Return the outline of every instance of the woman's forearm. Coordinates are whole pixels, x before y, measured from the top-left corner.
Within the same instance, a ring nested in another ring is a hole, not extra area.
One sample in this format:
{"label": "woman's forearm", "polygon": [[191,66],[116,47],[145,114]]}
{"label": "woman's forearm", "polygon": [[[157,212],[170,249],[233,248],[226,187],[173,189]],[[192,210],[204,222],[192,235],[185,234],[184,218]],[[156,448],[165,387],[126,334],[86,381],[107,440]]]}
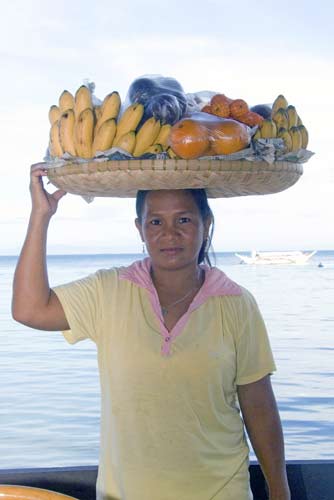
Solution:
{"label": "woman's forearm", "polygon": [[287,480],[284,451],[284,445],[283,434],[280,419],[275,400],[271,387],[269,376],[257,382],[243,386],[239,386],[238,391],[239,401],[248,435],[260,464],[268,485],[270,496],[270,500],[290,500],[290,495]]}
{"label": "woman's forearm", "polygon": [[272,409],[263,411],[258,415],[258,426],[252,422],[246,425],[247,431],[255,453],[259,461],[269,489],[271,500],[288,499],[287,493],[288,487],[287,482],[285,460],[283,435],[280,421],[277,410]]}
{"label": "woman's forearm", "polygon": [[47,233],[50,217],[39,215],[32,213],[30,218],[26,237],[18,261],[14,276],[12,310],[14,319],[26,323],[35,315],[37,311],[46,306],[48,302],[50,293],[46,262],[46,253]]}

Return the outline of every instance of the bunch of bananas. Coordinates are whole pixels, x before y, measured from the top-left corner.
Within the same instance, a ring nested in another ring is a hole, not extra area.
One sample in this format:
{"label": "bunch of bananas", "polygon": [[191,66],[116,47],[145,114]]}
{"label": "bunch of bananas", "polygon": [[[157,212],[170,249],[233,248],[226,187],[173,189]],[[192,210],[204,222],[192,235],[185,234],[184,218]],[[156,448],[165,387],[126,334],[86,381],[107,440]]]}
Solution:
{"label": "bunch of bananas", "polygon": [[281,138],[284,142],[286,152],[296,151],[300,149],[306,149],[308,142],[308,132],[306,128],[303,124],[294,106],[288,104],[287,100],[283,95],[279,95],[274,101],[271,112],[271,118],[265,119],[259,126],[253,138],[255,139],[264,138]]}
{"label": "bunch of bananas", "polygon": [[144,112],[144,106],[140,103],[135,103],[129,106],[120,117],[121,100],[118,92],[114,91],[106,96],[101,105],[94,105],[91,90],[83,84],[76,92],[74,96],[65,89],[60,96],[58,105],[52,105],[48,113],[51,126],[50,132],[49,151],[51,157],[61,157],[65,152],[74,156],[84,158],[93,158],[97,152],[102,152],[114,147],[121,148],[135,157],[139,157],[146,153],[159,153],[168,149],[168,137],[172,125],[167,124],[163,125],[153,117],[149,118],[140,125]]}

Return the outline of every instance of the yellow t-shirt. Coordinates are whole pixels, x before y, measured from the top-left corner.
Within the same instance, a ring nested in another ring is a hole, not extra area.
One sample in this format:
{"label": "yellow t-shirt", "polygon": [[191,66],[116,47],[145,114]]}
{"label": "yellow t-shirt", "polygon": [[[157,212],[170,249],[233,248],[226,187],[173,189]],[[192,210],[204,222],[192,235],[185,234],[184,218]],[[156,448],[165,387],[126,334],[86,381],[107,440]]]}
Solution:
{"label": "yellow t-shirt", "polygon": [[[70,344],[88,338],[92,339],[97,345],[101,390],[101,438],[97,494],[98,500],[244,500],[250,499],[247,471],[249,453],[236,396],[237,386],[255,381],[276,370],[263,320],[253,297],[247,290],[236,285],[230,295],[228,284],[232,283],[219,269],[207,270],[205,283],[210,284],[209,276],[224,276],[225,283],[222,294],[206,294],[190,308],[186,317],[173,332],[163,331],[162,319],[155,308],[156,292],[148,285],[141,285],[122,275],[122,268],[99,271],[81,280],[53,288],[62,303],[71,330],[63,333]],[[242,472],[244,480],[233,481]],[[162,349],[168,342],[168,353]]]}

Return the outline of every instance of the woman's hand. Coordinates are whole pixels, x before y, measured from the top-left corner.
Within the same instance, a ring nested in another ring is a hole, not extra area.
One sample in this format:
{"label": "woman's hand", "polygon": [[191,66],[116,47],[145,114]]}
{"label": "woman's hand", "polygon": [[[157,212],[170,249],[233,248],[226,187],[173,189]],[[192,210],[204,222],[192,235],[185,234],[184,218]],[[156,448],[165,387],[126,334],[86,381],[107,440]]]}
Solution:
{"label": "woman's hand", "polygon": [[30,190],[32,202],[32,212],[41,216],[45,216],[50,218],[56,213],[58,205],[59,200],[67,193],[62,190],[57,190],[52,194],[47,192],[44,187],[42,177],[47,176],[47,170],[43,168],[43,164],[38,163],[31,166],[30,181]]}
{"label": "woman's hand", "polygon": [[282,491],[275,493],[270,493],[269,498],[269,500],[291,500],[291,498],[290,491],[288,486],[287,486],[283,488]]}

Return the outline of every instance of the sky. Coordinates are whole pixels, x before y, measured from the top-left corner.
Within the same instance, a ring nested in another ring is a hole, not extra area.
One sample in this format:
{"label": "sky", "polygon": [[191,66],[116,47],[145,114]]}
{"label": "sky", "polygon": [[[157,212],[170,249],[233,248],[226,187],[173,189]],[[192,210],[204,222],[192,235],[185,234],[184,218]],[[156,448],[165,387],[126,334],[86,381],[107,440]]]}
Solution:
{"label": "sky", "polygon": [[[239,197],[209,201],[215,216],[214,247],[216,251],[265,250],[334,249],[334,165],[331,156],[333,141],[334,38],[333,34],[334,8],[331,1],[245,1],[208,0],[204,2],[171,0],[161,3],[152,0],[115,2],[110,1],[30,0],[2,0],[0,26],[0,61],[1,73],[0,130],[2,157],[0,168],[0,255],[18,255],[24,239],[31,206],[28,186],[30,165],[43,160],[47,146],[49,132],[48,111],[64,89],[74,92],[87,79],[96,83],[95,94],[101,99],[113,90],[118,90],[124,102],[130,82],[142,75],[158,74],[176,77],[187,92],[210,90],[246,100],[249,104],[272,103],[278,94],[284,94],[289,102],[295,106],[309,132],[310,138],[308,149],[316,153],[304,166],[304,173],[295,185],[283,192],[272,195]],[[134,227],[135,199],[97,198],[89,205],[82,197],[68,194],[61,201],[49,228],[48,253],[141,253],[141,240]]]}

